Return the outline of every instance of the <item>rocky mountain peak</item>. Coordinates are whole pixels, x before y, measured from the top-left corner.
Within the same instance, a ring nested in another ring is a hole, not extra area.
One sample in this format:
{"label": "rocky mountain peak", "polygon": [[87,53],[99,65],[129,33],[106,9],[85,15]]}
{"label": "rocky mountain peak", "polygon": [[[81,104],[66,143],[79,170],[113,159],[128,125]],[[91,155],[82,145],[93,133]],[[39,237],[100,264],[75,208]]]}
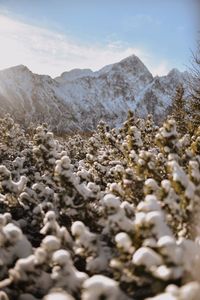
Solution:
{"label": "rocky mountain peak", "polygon": [[140,59],[135,55],[132,55],[128,57],[123,59],[118,63],[117,64],[122,66],[126,68],[131,68],[137,66],[147,69],[146,67]]}
{"label": "rocky mountain peak", "polygon": [[135,55],[132,55],[122,60],[118,63],[113,64],[111,69],[115,72],[118,71],[123,72],[130,75],[140,77],[138,76],[144,75],[152,79],[153,79],[153,77],[149,70],[147,68],[139,58]]}
{"label": "rocky mountain peak", "polygon": [[170,71],[167,75],[167,76],[175,78],[176,77],[180,77],[181,73],[177,68],[174,68],[171,70]]}
{"label": "rocky mountain peak", "polygon": [[16,74],[19,73],[17,74],[22,73],[32,73],[28,68],[28,67],[22,64],[21,64],[19,65],[18,65],[8,68],[5,69],[0,71],[2,74],[2,72],[5,73],[12,73]]}

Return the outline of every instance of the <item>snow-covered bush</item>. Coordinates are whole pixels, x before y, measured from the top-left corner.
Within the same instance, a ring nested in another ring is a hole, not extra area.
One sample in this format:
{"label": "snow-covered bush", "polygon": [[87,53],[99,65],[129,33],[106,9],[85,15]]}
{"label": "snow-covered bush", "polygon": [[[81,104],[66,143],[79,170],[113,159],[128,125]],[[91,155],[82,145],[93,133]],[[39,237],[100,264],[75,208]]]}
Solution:
{"label": "snow-covered bush", "polygon": [[54,137],[45,124],[37,127],[32,126],[24,131],[8,116],[0,120],[0,278],[0,300],[48,300],[52,299],[63,300],[81,299],[85,300],[158,299],[170,299],[197,300],[199,296],[200,243],[198,221],[200,197],[200,129],[192,137],[190,133],[180,134],[176,128],[176,122],[169,117],[161,127],[156,126],[151,115],[145,120],[136,118],[130,111],[127,119],[121,128],[110,129],[103,121],[99,123],[97,131],[88,135]]}

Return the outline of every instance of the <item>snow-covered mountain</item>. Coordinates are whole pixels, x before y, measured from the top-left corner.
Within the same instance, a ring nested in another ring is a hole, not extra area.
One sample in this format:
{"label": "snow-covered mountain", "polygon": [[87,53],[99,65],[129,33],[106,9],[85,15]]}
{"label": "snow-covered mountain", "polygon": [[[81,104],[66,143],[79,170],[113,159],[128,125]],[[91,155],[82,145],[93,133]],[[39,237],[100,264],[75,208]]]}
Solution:
{"label": "snow-covered mountain", "polygon": [[0,71],[0,116],[9,113],[19,122],[27,126],[31,122],[47,122],[53,130],[59,131],[80,130],[89,130],[94,129],[100,119],[104,119],[112,126],[116,126],[125,120],[128,109],[136,111],[139,115],[144,116],[148,113],[152,113],[157,117],[163,115],[170,104],[177,85],[181,83],[187,88],[187,84],[188,72],[180,72],[174,69],[165,76],[155,78],[137,56],[133,55],[117,63],[106,66],[100,70],[95,72],[89,69],[75,69],[68,72],[64,72],[60,77],[53,79],[50,76],[33,74],[27,67],[21,65]]}

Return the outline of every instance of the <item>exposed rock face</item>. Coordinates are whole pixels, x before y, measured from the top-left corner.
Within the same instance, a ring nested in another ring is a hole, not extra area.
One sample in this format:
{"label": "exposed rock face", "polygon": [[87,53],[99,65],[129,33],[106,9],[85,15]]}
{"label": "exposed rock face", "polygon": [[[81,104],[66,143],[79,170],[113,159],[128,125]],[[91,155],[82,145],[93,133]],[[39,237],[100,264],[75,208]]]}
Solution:
{"label": "exposed rock face", "polygon": [[106,120],[112,126],[116,126],[123,122],[127,114],[128,109],[136,111],[139,115],[144,116],[148,113],[153,113],[156,118],[160,117],[165,111],[170,104],[177,85],[183,83],[187,90],[187,77],[190,75],[186,72],[182,73],[175,69],[171,71],[164,77],[154,77],[135,54],[115,64],[109,65],[96,72],[86,69],[85,70],[77,69],[65,72],[59,77],[53,79],[49,76],[33,74],[28,68],[22,65],[0,71],[0,116],[9,113],[18,121],[26,126],[31,122],[47,122],[53,130],[59,131],[82,130],[89,130],[94,129],[100,119]]}

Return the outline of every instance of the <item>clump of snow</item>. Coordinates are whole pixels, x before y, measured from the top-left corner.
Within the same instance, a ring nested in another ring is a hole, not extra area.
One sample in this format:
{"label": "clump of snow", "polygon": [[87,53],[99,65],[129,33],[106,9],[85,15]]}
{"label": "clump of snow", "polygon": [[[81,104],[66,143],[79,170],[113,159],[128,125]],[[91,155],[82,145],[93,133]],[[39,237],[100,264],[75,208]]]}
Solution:
{"label": "clump of snow", "polygon": [[129,236],[124,232],[120,232],[122,233],[118,233],[115,237],[115,240],[117,244],[118,247],[123,249],[124,251],[129,252],[131,251],[132,247],[132,242]]}
{"label": "clump of snow", "polygon": [[145,267],[148,269],[149,269],[153,266],[158,266],[162,264],[162,257],[156,253],[156,252],[151,249],[147,247],[142,247],[138,249],[133,255],[132,261],[135,265],[140,266],[140,265]]}
{"label": "clump of snow", "polygon": [[120,290],[116,281],[105,276],[101,275],[95,275],[85,281],[83,285],[84,290],[83,293],[83,300],[97,300],[101,298],[108,299],[106,300],[122,299],[126,299],[123,294]]}
{"label": "clump of snow", "polygon": [[53,292],[49,294],[44,297],[44,300],[74,300],[74,298],[70,295],[63,291],[64,292]]}

